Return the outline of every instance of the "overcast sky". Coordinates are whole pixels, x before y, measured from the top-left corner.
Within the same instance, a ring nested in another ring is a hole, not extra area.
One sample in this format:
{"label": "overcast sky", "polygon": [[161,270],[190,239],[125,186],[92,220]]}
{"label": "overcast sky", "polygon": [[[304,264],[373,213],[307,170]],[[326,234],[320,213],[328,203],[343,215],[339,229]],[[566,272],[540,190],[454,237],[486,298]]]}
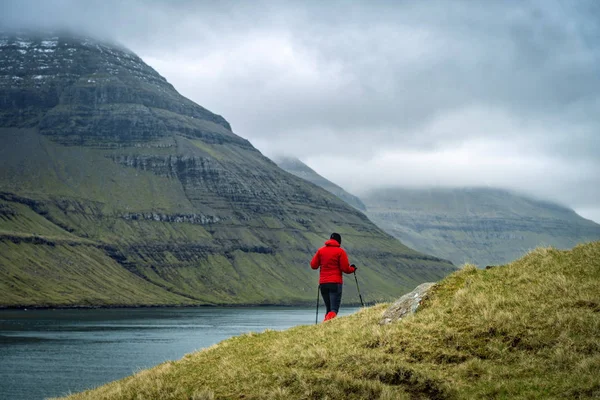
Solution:
{"label": "overcast sky", "polygon": [[133,50],[173,84],[179,92],[212,111],[225,117],[238,135],[248,139],[267,156],[284,154],[298,157],[322,175],[355,194],[380,186],[488,186],[512,189],[570,206],[587,218],[600,222],[600,2],[594,1],[343,1],[244,1],[232,2],[166,1],[1,0],[0,7],[1,27],[65,27],[116,40]]}

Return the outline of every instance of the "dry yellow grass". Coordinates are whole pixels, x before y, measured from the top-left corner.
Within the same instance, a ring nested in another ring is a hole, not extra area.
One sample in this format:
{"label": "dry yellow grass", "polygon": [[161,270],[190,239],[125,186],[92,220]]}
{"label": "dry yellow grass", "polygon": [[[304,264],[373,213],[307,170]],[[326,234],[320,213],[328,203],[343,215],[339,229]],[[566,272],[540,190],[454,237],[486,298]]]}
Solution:
{"label": "dry yellow grass", "polygon": [[202,351],[188,355],[176,362],[169,362],[91,391],[73,395],[69,399],[404,399],[498,398],[503,399],[559,398],[574,399],[600,398],[600,241],[564,251],[547,248],[536,249],[523,258],[506,266],[483,270],[468,266],[439,283],[416,314],[392,325],[381,326],[377,323],[387,305],[380,305],[363,310],[353,315],[314,326],[300,326],[282,332],[268,331],[234,337]]}

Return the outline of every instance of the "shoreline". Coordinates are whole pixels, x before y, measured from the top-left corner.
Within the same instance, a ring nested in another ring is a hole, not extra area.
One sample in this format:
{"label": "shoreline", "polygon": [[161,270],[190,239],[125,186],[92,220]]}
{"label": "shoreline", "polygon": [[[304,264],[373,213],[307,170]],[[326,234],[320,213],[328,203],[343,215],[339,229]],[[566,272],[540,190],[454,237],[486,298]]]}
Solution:
{"label": "shoreline", "polygon": [[[283,308],[304,307],[315,307],[315,303],[294,303],[286,304],[276,303],[270,304],[261,303],[257,304],[211,304],[189,305],[102,305],[98,305],[46,306],[25,306],[21,305],[9,306],[0,306],[0,311],[58,310],[84,310],[107,309],[143,309],[166,308],[178,309],[189,308],[226,308],[279,307]],[[360,303],[345,303],[341,307],[360,307]],[[373,306],[376,303],[366,303],[365,307]],[[325,308],[321,302],[318,309]]]}

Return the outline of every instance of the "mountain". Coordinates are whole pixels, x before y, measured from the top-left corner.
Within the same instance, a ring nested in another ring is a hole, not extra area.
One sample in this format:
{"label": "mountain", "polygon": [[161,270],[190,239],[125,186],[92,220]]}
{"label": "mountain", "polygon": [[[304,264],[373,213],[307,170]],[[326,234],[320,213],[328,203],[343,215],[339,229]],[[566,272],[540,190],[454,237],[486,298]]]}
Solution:
{"label": "mountain", "polygon": [[[389,188],[373,190],[361,196],[360,200],[369,219],[408,246],[422,252],[451,260],[457,266],[468,262],[483,267],[487,265],[503,264],[519,258],[528,251],[539,246],[552,246],[562,249],[568,249],[579,243],[600,240],[600,225],[583,218],[570,209],[550,202],[537,200],[505,190],[488,188],[420,189]],[[328,181],[297,159],[278,162],[282,168],[328,190],[343,200],[353,195],[340,193],[337,185]]]}
{"label": "mountain", "polygon": [[278,156],[272,158],[277,165],[284,170],[296,176],[314,184],[326,190],[360,211],[366,211],[366,206],[358,197],[349,193],[342,188],[323,177],[317,173],[301,161],[296,158],[287,156]]}
{"label": "mountain", "polygon": [[570,209],[550,202],[542,201],[501,189],[485,188],[433,189],[395,189],[374,190],[361,197],[368,209],[367,215],[375,223],[410,247],[451,260],[456,264],[473,263],[481,267],[488,265],[505,264],[520,257],[530,250],[539,246],[551,246],[561,249],[568,249],[579,243],[600,240],[600,225],[583,218]]}
{"label": "mountain", "polygon": [[[361,213],[325,191],[283,171],[245,140],[233,133],[228,121],[180,95],[167,81],[132,52],[117,45],[72,35],[4,34],[0,36],[0,306],[84,306],[238,304],[313,304],[316,293],[317,274],[307,266],[314,252],[334,230],[340,232],[351,260],[360,266],[361,291],[373,301],[404,293],[418,283],[441,278],[454,269],[449,262],[411,250],[374,225]],[[343,301],[350,302],[356,295],[350,284]]]}

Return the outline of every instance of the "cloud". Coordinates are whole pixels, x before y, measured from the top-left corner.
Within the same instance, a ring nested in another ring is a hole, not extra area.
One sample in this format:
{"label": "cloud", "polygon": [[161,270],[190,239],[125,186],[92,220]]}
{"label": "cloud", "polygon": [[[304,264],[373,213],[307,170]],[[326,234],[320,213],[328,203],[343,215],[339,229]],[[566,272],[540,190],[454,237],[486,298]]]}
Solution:
{"label": "cloud", "polygon": [[186,96],[229,120],[237,134],[246,138],[267,155],[282,153],[300,158],[323,175],[356,193],[377,185],[441,186],[478,185],[497,186],[517,190],[566,204],[600,221],[600,75],[596,72],[600,59],[600,5],[594,1],[566,2],[545,0],[512,2],[490,1],[485,3],[432,1],[424,2],[383,1],[379,2],[254,2],[140,1],[20,1],[4,1],[0,6],[0,24],[4,27],[66,27],[117,40],[134,50]]}

